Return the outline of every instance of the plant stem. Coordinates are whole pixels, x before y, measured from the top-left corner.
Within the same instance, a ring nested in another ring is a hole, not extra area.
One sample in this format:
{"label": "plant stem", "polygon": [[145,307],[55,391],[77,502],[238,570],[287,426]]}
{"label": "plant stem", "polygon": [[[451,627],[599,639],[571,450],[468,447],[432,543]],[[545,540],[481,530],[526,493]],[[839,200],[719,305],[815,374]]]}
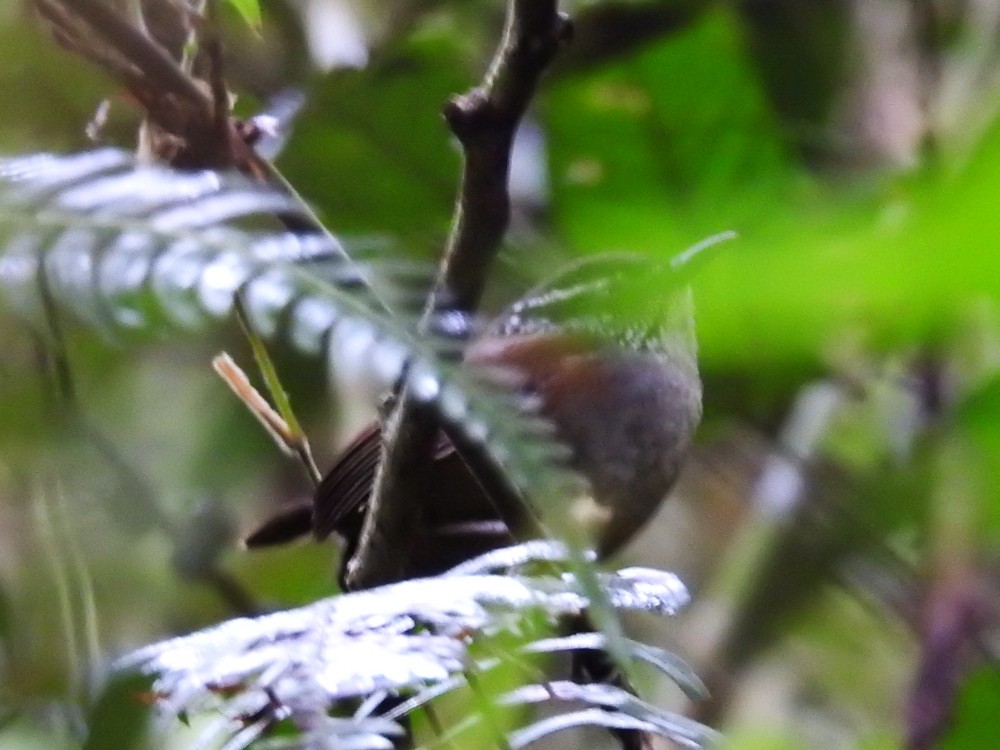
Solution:
{"label": "plant stem", "polygon": [[[569,21],[557,11],[557,0],[509,0],[503,38],[481,85],[453,99],[444,107],[444,116],[463,149],[463,171],[451,230],[436,283],[425,310],[421,328],[426,332],[436,313],[450,309],[469,315],[475,314],[487,277],[508,225],[510,209],[508,182],[511,145],[518,125],[545,70],[569,35]],[[412,500],[414,487],[427,483],[431,453],[440,424],[434,408],[413,398],[404,386],[398,406],[385,431],[385,447],[357,552],[347,567],[346,580],[350,588],[367,588],[405,577],[415,530],[421,526],[422,510]],[[494,498],[500,515],[516,535],[523,532],[526,519],[523,502],[485,452],[455,439],[470,467]]]}

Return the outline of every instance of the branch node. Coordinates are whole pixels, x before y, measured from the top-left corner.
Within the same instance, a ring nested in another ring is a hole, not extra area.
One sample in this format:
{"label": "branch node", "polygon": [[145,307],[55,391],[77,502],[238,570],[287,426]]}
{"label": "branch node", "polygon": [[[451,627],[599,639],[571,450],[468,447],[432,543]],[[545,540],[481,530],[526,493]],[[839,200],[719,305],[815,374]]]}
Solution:
{"label": "branch node", "polygon": [[444,106],[443,114],[451,131],[464,146],[468,146],[474,142],[479,134],[496,130],[502,126],[500,114],[490,102],[487,91],[480,86],[466,93],[453,96]]}
{"label": "branch node", "polygon": [[555,37],[560,49],[564,49],[572,44],[575,34],[575,26],[572,20],[568,14],[564,12],[558,12],[557,17],[555,31]]}

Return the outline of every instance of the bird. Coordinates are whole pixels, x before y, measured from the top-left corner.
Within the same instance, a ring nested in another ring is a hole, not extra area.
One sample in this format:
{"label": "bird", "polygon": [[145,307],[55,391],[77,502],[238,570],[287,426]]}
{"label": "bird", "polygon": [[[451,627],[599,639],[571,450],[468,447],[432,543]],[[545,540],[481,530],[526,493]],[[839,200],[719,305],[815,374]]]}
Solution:
{"label": "bird", "polygon": [[[656,512],[677,479],[702,414],[702,386],[698,370],[691,301],[688,290],[664,289],[665,299],[652,303],[646,324],[617,331],[600,319],[572,314],[560,321],[557,309],[594,290],[590,283],[562,288],[536,288],[506,310],[465,347],[464,365],[506,374],[505,383],[531,397],[554,428],[555,437],[571,450],[571,465],[588,481],[590,506],[580,513],[581,498],[571,498],[567,511],[586,518],[598,558],[608,557],[622,548]],[[420,504],[424,514],[404,573],[411,578],[437,575],[478,555],[513,544],[516,540],[501,519],[491,498],[443,431],[437,435],[426,482],[414,487],[412,501]],[[348,565],[359,543],[382,453],[382,425],[374,420],[343,449],[317,487],[311,502],[277,514],[244,540],[250,548],[280,543],[310,533],[319,541],[335,533],[344,541],[338,577],[342,590],[349,590]],[[602,652],[582,650],[571,655],[573,680],[631,688],[612,658]],[[650,746],[644,732],[613,729],[624,750],[645,750]],[[563,624],[567,633],[590,632],[595,626],[583,613]],[[609,287],[599,282],[596,287],[607,302]]]}
{"label": "bird", "polygon": [[[645,326],[609,333],[606,326],[580,315],[564,321],[553,319],[552,311],[565,306],[565,299],[592,292],[585,284],[569,291],[547,288],[533,290],[470,340],[464,351],[464,366],[508,373],[507,384],[535,398],[541,415],[553,424],[555,437],[571,450],[570,465],[588,481],[588,498],[573,498],[568,511],[579,517],[590,532],[599,559],[615,554],[648,522],[675,483],[701,417],[702,387],[698,371],[692,309],[686,290],[668,289],[666,303],[656,304]],[[499,517],[491,498],[443,432],[436,438],[427,485],[414,489],[413,501],[422,504],[423,523],[406,570],[406,577],[433,576],[475,556],[514,543],[515,539]],[[339,579],[345,585],[345,566],[357,547],[382,451],[382,425],[376,420],[362,429],[335,459],[310,501],[279,513],[243,540],[249,549],[281,543],[311,533],[318,541],[335,534],[344,541]]]}

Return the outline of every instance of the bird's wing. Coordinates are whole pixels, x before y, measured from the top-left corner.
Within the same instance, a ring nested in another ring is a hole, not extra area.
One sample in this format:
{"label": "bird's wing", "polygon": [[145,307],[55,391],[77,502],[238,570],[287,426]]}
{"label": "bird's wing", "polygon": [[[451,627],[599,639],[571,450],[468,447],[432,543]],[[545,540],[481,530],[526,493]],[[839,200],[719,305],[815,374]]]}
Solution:
{"label": "bird's wing", "polygon": [[[381,457],[382,433],[379,423],[373,422],[361,431],[355,439],[339,454],[331,468],[315,491],[313,500],[293,505],[281,510],[260,525],[244,538],[244,545],[249,548],[257,548],[287,543],[311,533],[318,541],[335,532],[348,538],[359,534]],[[453,455],[454,449],[442,432],[438,439],[433,457],[436,462]]]}
{"label": "bird's wing", "polygon": [[244,538],[243,542],[244,546],[250,549],[284,544],[295,540],[310,533],[312,529],[313,517],[313,506],[311,501],[305,501],[280,510],[268,520],[264,522]]}
{"label": "bird's wing", "polygon": [[[372,422],[341,452],[315,492],[313,515],[313,535],[319,541],[335,531],[346,536],[357,533],[369,500],[381,457],[382,443],[382,431],[379,422]],[[436,461],[449,457],[455,449],[444,435],[440,432],[432,458]]]}
{"label": "bird's wing", "polygon": [[345,522],[352,527],[359,524],[369,499],[381,456],[382,432],[378,422],[373,422],[362,430],[354,440],[341,452],[315,491],[313,510],[313,535],[317,540],[325,538],[334,531],[343,534]]}

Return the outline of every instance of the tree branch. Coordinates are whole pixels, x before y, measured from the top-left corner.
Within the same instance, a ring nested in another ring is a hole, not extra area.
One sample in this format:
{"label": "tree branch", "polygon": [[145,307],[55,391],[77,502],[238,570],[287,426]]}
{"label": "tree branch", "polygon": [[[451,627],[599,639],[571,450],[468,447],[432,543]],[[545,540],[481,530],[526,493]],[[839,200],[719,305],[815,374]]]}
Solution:
{"label": "tree branch", "polygon": [[65,4],[69,7],[89,26],[146,76],[156,80],[161,93],[170,93],[209,113],[211,106],[210,100],[181,69],[166,50],[115,12],[97,0],[65,0]]}
{"label": "tree branch", "polygon": [[[481,85],[453,99],[444,107],[444,116],[463,149],[463,171],[452,227],[435,288],[429,300],[422,323],[425,332],[438,311],[454,310],[471,315],[476,311],[493,260],[498,251],[510,217],[508,182],[510,152],[516,130],[543,73],[569,35],[569,21],[557,11],[557,0],[509,0],[503,38]],[[414,487],[427,483],[431,452],[439,426],[435,410],[413,399],[405,389],[385,433],[385,447],[357,553],[347,566],[346,581],[351,588],[367,588],[404,577],[423,509],[412,502]],[[466,460],[478,478],[492,490],[495,481],[503,497],[494,499],[501,517],[515,533],[522,531],[527,520],[520,499],[481,450],[463,443],[455,437]]]}

